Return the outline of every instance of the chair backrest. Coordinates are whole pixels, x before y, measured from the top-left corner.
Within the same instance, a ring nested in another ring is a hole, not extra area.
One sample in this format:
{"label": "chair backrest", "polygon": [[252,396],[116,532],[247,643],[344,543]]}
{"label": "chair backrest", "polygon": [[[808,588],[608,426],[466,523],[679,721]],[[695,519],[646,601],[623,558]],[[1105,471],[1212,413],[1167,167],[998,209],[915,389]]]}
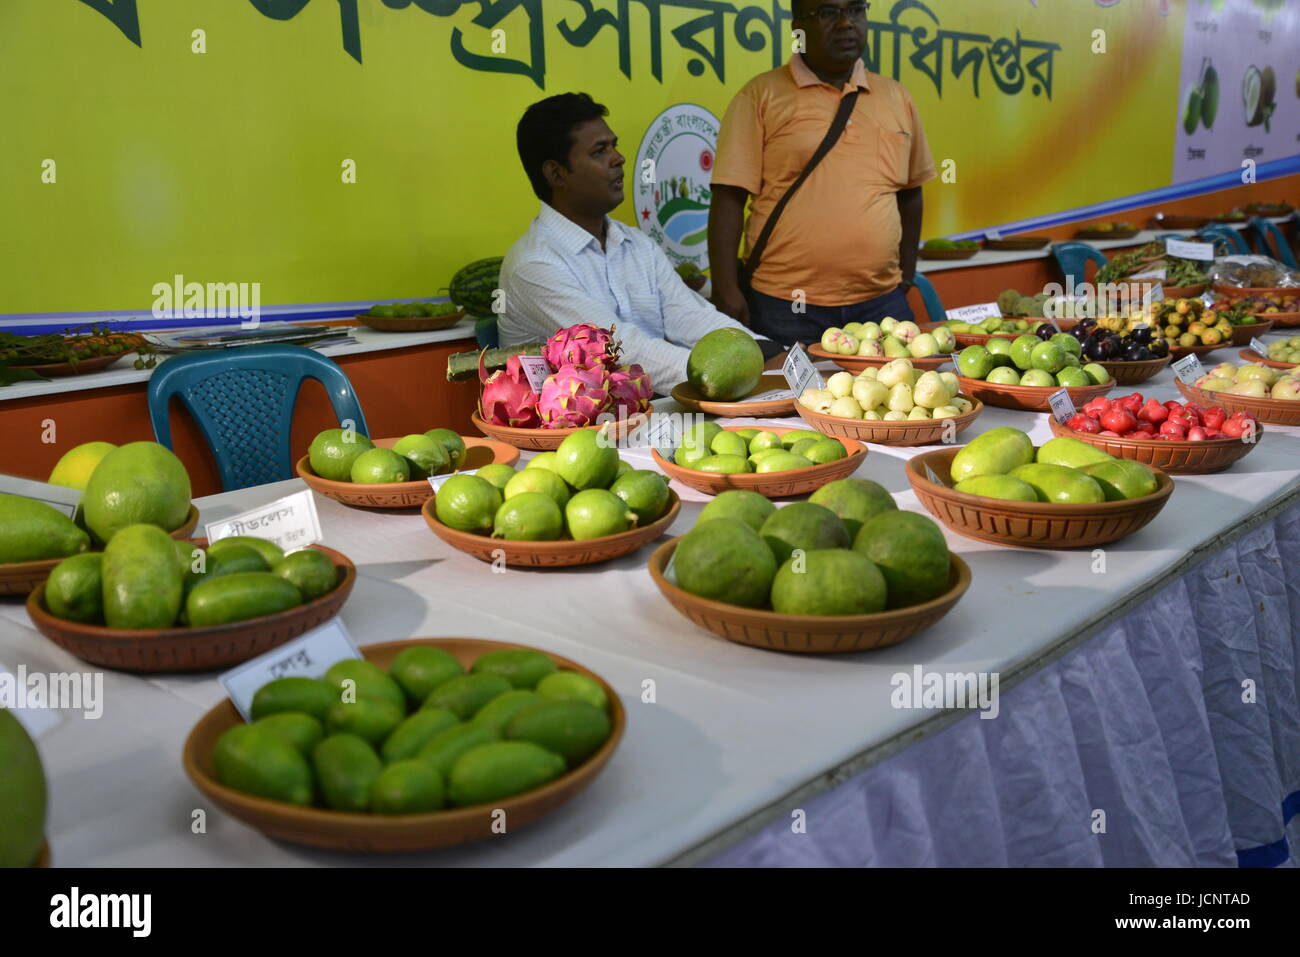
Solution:
{"label": "chair backrest", "polygon": [[293,411],[303,378],[313,378],[323,385],[340,424],[350,419],[357,433],[369,435],[365,419],[349,379],[337,364],[305,347],[290,345],[263,345],[191,352],[169,358],[157,368],[149,380],[147,393],[150,421],[158,443],[172,449],[168,412],[169,400],[175,394],[193,417],[216,458],[224,490],[230,490],[293,478],[290,439]]}
{"label": "chair backrest", "polygon": [[[1270,255],[1292,268],[1297,268],[1297,262],[1295,256],[1281,231],[1271,222],[1261,217],[1254,217],[1249,221],[1249,225],[1258,238],[1261,254]],[[1269,239],[1273,240],[1273,251],[1269,247]]]}
{"label": "chair backrest", "polygon": [[1249,248],[1241,235],[1235,228],[1223,223],[1211,223],[1201,228],[1197,235],[1201,238],[1215,243],[1217,253],[1221,243],[1226,245],[1226,255],[1246,255],[1250,253]]}
{"label": "chair backrest", "polygon": [[499,344],[498,318],[494,316],[478,318],[474,326],[475,337],[479,348],[497,348]]}
{"label": "chair backrest", "polygon": [[1075,286],[1086,281],[1086,263],[1092,261],[1100,267],[1106,265],[1107,259],[1103,253],[1088,243],[1075,241],[1052,244],[1052,253],[1064,277],[1067,293],[1071,292]]}
{"label": "chair backrest", "polygon": [[946,320],[946,312],[934,286],[922,273],[918,272],[914,274],[914,284],[921,296],[931,322],[939,323]]}

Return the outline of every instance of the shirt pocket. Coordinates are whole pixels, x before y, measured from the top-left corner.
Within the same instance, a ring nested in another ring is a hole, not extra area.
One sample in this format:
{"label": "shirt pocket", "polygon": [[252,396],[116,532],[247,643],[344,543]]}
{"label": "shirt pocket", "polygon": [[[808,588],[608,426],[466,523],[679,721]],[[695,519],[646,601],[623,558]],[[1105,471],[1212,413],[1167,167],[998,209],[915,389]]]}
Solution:
{"label": "shirt pocket", "polygon": [[904,131],[887,128],[881,128],[878,140],[878,155],[877,160],[880,179],[887,186],[897,189],[904,189],[909,181],[910,161],[912,149],[912,136]]}

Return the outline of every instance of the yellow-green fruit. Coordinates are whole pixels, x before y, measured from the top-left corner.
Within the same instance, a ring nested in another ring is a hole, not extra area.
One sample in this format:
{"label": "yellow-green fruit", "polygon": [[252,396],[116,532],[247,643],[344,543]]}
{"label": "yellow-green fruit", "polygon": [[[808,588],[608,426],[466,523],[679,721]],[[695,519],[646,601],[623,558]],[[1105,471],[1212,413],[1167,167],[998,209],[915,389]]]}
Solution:
{"label": "yellow-green fruit", "polygon": [[58,485],[78,490],[84,490],[94,470],[106,455],[117,448],[116,444],[98,441],[81,444],[71,449],[62,456],[52,471],[47,481],[51,484]]}
{"label": "yellow-green fruit", "polygon": [[448,795],[453,805],[468,806],[499,800],[534,789],[564,773],[566,763],[562,757],[529,742],[521,741],[503,741],[483,745],[462,755],[453,766],[449,776]]}
{"label": "yellow-green fruit", "polygon": [[217,778],[223,785],[251,795],[302,806],[310,805],[312,797],[312,775],[306,760],[295,747],[273,732],[255,725],[238,725],[226,731],[218,740],[213,753],[213,761]]}
{"label": "yellow-green fruit", "polygon": [[609,736],[611,728],[609,719],[604,710],[585,701],[571,700],[543,700],[520,710],[508,723],[504,735],[506,739],[528,741],[561,756],[569,769],[579,765],[598,749]]}
{"label": "yellow-green fruit", "polygon": [[1113,459],[1081,466],[1080,470],[1096,481],[1101,488],[1107,501],[1132,499],[1152,494],[1158,489],[1158,483],[1154,473],[1142,463],[1124,459]]}
{"label": "yellow-green fruit", "polygon": [[771,597],[773,609],[783,614],[804,615],[859,615],[876,613],[885,609],[887,601],[887,586],[881,571],[863,555],[847,549],[808,550],[802,556],[789,559],[778,570],[774,579]]}
{"label": "yellow-green fruit", "polygon": [[311,715],[300,712],[282,712],[256,720],[252,726],[271,732],[297,749],[306,759],[310,758],[314,748],[324,737],[324,730],[321,722]]}
{"label": "yellow-green fruit", "polygon": [[761,607],[767,604],[771,583],[776,571],[777,563],[770,548],[746,520],[736,517],[723,517],[700,522],[677,543],[673,559],[677,584],[686,591],[699,596],[748,607]]}
{"label": "yellow-green fruit", "polygon": [[461,721],[468,721],[484,706],[494,698],[513,689],[510,682],[496,674],[471,674],[452,679],[439,686],[426,701],[423,707],[438,707],[450,709]]}
{"label": "yellow-green fruit", "polygon": [[363,739],[353,734],[334,734],[321,741],[313,750],[312,763],[324,802],[330,808],[341,811],[365,812],[369,806],[371,788],[383,769],[383,764],[371,746]]}
{"label": "yellow-green fruit", "polygon": [[411,481],[411,465],[407,459],[391,449],[373,448],[365,451],[352,462],[349,478],[355,484],[390,484]]}
{"label": "yellow-green fruit", "polygon": [[459,723],[455,714],[445,708],[427,708],[416,712],[401,722],[383,742],[380,752],[385,763],[391,763],[416,757],[422,748],[439,734]]}
{"label": "yellow-green fruit", "polygon": [[732,401],[743,397],[753,391],[761,379],[764,362],[762,350],[749,333],[733,328],[721,328],[708,333],[697,342],[688,356],[687,375],[690,384],[703,398],[719,401]]}
{"label": "yellow-green fruit", "polygon": [[503,734],[508,723],[521,711],[544,700],[535,691],[519,689],[504,694],[496,698],[483,707],[474,717],[471,723],[476,726],[482,726],[490,728],[499,734]]}
{"label": "yellow-green fruit", "polygon": [[0,868],[23,868],[33,865],[44,841],[47,793],[45,779],[38,751],[22,724],[8,710],[0,709],[0,810]]}
{"label": "yellow-green fruit", "polygon": [[756,492],[747,490],[731,489],[720,493],[702,509],[697,519],[697,524],[720,518],[737,518],[747,523],[757,532],[765,520],[777,509],[770,500]]}
{"label": "yellow-green fruit", "polygon": [[954,483],[988,474],[1007,474],[1019,466],[1034,462],[1035,451],[1032,442],[1024,432],[1008,427],[998,427],[980,435],[958,450],[951,463],[950,474]]}
{"label": "yellow-green fruit", "polygon": [[338,701],[332,704],[327,714],[326,726],[331,734],[342,733],[354,734],[376,748],[403,722],[404,710],[387,700],[368,698],[359,698],[353,702]]}
{"label": "yellow-green fruit", "polygon": [[409,759],[392,763],[382,770],[371,786],[370,797],[370,810],[375,814],[396,815],[426,813],[440,809],[444,803],[444,785],[441,777],[426,761]]}
{"label": "yellow-green fruit", "polygon": [[452,528],[477,534],[491,534],[495,515],[503,501],[501,492],[488,481],[475,475],[457,474],[448,479],[439,489],[435,498],[435,510],[438,520]]}
{"label": "yellow-green fruit", "polygon": [[472,674],[491,674],[504,678],[515,688],[532,689],[544,678],[558,669],[555,663],[547,654],[529,649],[503,649],[481,655],[474,663],[471,669]]}
{"label": "yellow-green fruit", "polygon": [[133,442],[109,452],[94,470],[83,494],[82,503],[86,525],[102,542],[109,542],[119,530],[134,524],[152,524],[167,533],[179,528],[187,518],[191,503],[191,486],[189,476],[178,457],[162,445],[152,442]]}
{"label": "yellow-green fruit", "polygon": [[25,562],[66,557],[86,550],[89,546],[89,538],[84,530],[78,528],[70,518],[46,503],[20,496],[0,493],[0,563]]}
{"label": "yellow-green fruit", "polygon": [[925,602],[944,594],[950,588],[950,555],[941,530],[932,519],[914,512],[898,510],[883,512],[864,523],[853,543],[853,550],[863,555],[878,567],[885,580],[888,592],[888,609],[906,607]]}
{"label": "yellow-green fruit", "polygon": [[256,551],[263,559],[268,569],[285,557],[284,551],[275,543],[265,539],[254,536],[230,536],[219,540],[210,544],[207,549],[208,557],[218,557],[227,549],[239,546],[246,546]]}
{"label": "yellow-green fruit", "polygon": [[351,468],[356,459],[374,446],[368,437],[354,431],[337,428],[322,431],[313,440],[309,448],[309,465],[318,476],[334,481],[351,481]]}
{"label": "yellow-green fruit", "polygon": [[837,515],[844,524],[851,538],[856,536],[863,523],[883,512],[897,510],[897,506],[887,489],[873,480],[848,478],[829,483],[813,492],[808,501],[829,509]]}
{"label": "yellow-green fruit", "polygon": [[270,572],[252,571],[205,578],[193,587],[185,601],[185,607],[190,627],[201,627],[225,624],[274,614],[302,604],[301,594],[295,586]]}
{"label": "yellow-green fruit", "polygon": [[389,668],[391,676],[405,693],[408,700],[415,705],[422,705],[437,686],[466,673],[456,657],[441,648],[417,645],[405,649],[395,657]]}
{"label": "yellow-green fruit", "polygon": [[141,524],[126,527],[116,533],[105,548],[102,567],[104,619],[109,628],[132,629],[167,629],[175,623],[182,602],[182,580],[173,543],[169,536],[157,526]]}
{"label": "yellow-green fruit", "polygon": [[457,760],[464,754],[480,746],[500,740],[499,732],[487,724],[466,723],[449,728],[437,735],[419,751],[418,759],[428,762],[430,766],[445,778]]}
{"label": "yellow-green fruit", "polygon": [[441,443],[446,451],[449,461],[449,471],[460,470],[465,464],[467,457],[467,449],[463,438],[451,429],[443,428],[436,428],[423,433],[429,437],[435,439]]}
{"label": "yellow-green fruit", "polygon": [[387,701],[404,711],[406,706],[406,698],[402,689],[395,680],[372,662],[360,659],[344,659],[332,665],[323,676],[323,681],[336,690],[336,700],[345,700],[345,697],[370,698]]}
{"label": "yellow-green fruit", "polygon": [[600,429],[581,429],[565,438],[556,450],[555,470],[571,486],[580,491],[594,488],[607,489],[613,482],[618,470],[619,458],[615,443]]}
{"label": "yellow-green fruit", "polygon": [[817,549],[849,548],[852,540],[844,523],[834,511],[811,502],[796,502],[779,509],[765,521],[760,534],[779,563],[784,563],[796,548],[806,551]]}
{"label": "yellow-green fruit", "polygon": [[313,600],[333,590],[339,583],[339,570],[325,553],[315,548],[306,548],[287,555],[272,565],[272,573],[286,580],[298,588],[304,602]]}
{"label": "yellow-green fruit", "polygon": [[1004,475],[984,475],[955,484],[954,490],[963,493],[1006,500],[1032,502],[1038,501],[1038,496],[1034,489],[1021,480]]}
{"label": "yellow-green fruit", "polygon": [[607,695],[600,683],[585,675],[570,670],[562,670],[549,675],[538,683],[536,690],[541,697],[551,700],[573,700],[584,701],[602,710],[608,707]]}
{"label": "yellow-green fruit", "polygon": [[1106,500],[1103,491],[1095,480],[1080,470],[1056,465],[1033,463],[1018,467],[1010,472],[1011,477],[1019,479],[1034,488],[1040,502],[1064,504],[1097,503]]}
{"label": "yellow-green fruit", "polygon": [[255,721],[271,715],[283,713],[304,713],[323,723],[326,719],[330,707],[339,699],[338,692],[325,682],[315,679],[295,676],[276,679],[262,686],[254,695],[250,708],[250,713]]}
{"label": "yellow-green fruit", "polygon": [[1037,450],[1035,459],[1037,463],[1057,465],[1073,468],[1081,468],[1086,465],[1110,461],[1114,458],[1095,446],[1069,436],[1058,436],[1046,442]]}
{"label": "yellow-green fruit", "polygon": [[66,558],[52,570],[46,582],[44,599],[49,611],[59,618],[84,623],[97,623],[103,620],[102,553],[84,553]]}

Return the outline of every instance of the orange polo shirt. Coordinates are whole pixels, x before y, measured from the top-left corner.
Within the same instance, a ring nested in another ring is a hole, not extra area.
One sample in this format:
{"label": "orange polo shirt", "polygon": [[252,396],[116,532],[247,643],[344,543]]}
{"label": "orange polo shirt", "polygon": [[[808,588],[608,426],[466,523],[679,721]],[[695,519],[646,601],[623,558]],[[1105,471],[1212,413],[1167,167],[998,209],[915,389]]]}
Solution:
{"label": "orange polo shirt", "polygon": [[861,90],[844,133],[784,210],[751,280],[755,290],[790,301],[801,288],[812,305],[837,306],[860,302],[890,291],[900,282],[899,255],[901,228],[895,193],[935,178],[934,164],[919,117],[907,89],[895,80],[867,72],[859,59],[849,82],[842,90],[820,81],[797,52],[785,66],[760,74],[747,83],[729,105],[721,126],[712,183],[740,187],[749,192],[752,200],[745,235],[746,257],[776,203],[800,174],[829,129],[842,97],[856,87]]}

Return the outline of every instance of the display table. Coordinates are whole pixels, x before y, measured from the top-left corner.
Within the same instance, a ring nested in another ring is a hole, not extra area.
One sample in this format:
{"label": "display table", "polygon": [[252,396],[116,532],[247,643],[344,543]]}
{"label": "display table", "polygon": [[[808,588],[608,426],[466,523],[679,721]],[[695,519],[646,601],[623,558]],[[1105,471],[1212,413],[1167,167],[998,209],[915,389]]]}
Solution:
{"label": "display table", "polygon": [[[55,864],[96,866],[489,865],[653,865],[718,860],[724,863],[1232,863],[1232,851],[1283,839],[1281,799],[1299,789],[1295,644],[1300,625],[1300,593],[1267,560],[1270,533],[1295,561],[1300,459],[1300,430],[1268,426],[1261,446],[1225,474],[1181,477],[1163,513],[1137,534],[1104,549],[1104,573],[1093,551],[1016,550],[946,535],[973,570],[973,586],[945,619],[904,644],[874,652],[827,657],[777,654],[730,643],[695,628],[660,596],[644,567],[651,549],[588,568],[495,571],[434,538],[417,513],[362,511],[317,496],[325,542],[356,562],[359,579],[341,617],[360,645],[418,636],[467,636],[523,642],[575,659],[608,679],[628,711],[627,734],[610,763],[587,791],[543,821],[518,834],[435,853],[377,858],[320,852],[271,841],[205,802],[180,769],[181,744],[197,719],[224,696],[215,675],[141,677],[106,671],[104,714],[95,721],[70,712],[39,741],[50,783],[49,836]],[[926,671],[999,674],[1000,718],[892,707],[892,678],[919,665]],[[34,632],[20,603],[0,603],[0,664],[45,672],[92,670]],[[903,509],[921,510],[904,477],[901,460],[920,451],[872,446],[857,475],[885,484]],[[205,523],[303,488],[296,480],[197,499]],[[1039,443],[1051,437],[1045,416],[988,408],[962,439],[1004,424],[1024,429]],[[1260,704],[1229,734],[1230,698],[1254,679]],[[708,496],[674,485],[685,503],[671,534],[687,532]],[[1179,397],[1167,370],[1141,390],[1162,400]],[[1089,831],[1093,809],[1107,811],[1109,840]],[[792,807],[805,811],[807,833],[789,839]],[[1198,641],[1182,627],[1189,614],[1214,642]],[[190,831],[194,810],[206,810],[206,833]],[[624,451],[633,464],[649,466],[647,449]],[[1278,578],[1261,592],[1250,576]],[[1094,845],[1142,847],[1130,855]]]}

